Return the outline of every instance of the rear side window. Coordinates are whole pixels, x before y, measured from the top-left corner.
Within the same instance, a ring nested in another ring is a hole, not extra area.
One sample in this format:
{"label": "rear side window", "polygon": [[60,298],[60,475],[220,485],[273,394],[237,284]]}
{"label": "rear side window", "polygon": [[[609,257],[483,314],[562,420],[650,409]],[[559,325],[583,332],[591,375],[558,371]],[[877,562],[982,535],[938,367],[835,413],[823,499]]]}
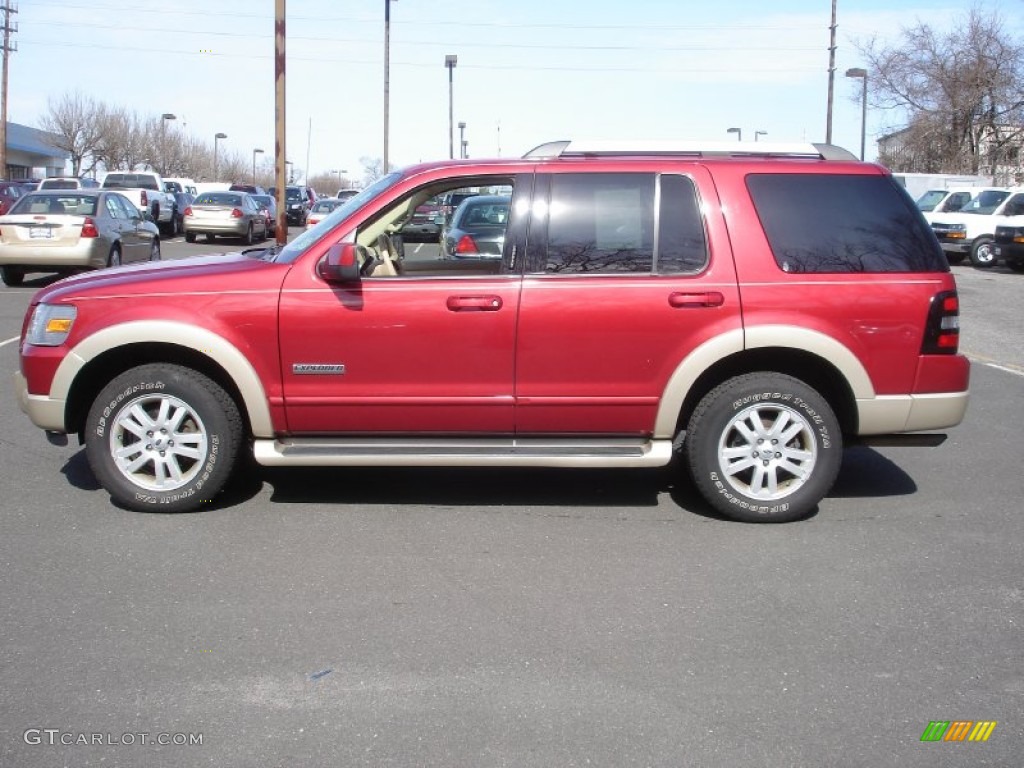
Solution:
{"label": "rear side window", "polygon": [[849,273],[948,272],[948,262],[923,217],[889,176],[821,174],[752,174],[747,177],[747,185],[776,261],[783,271],[794,273]]}
{"label": "rear side window", "polygon": [[700,270],[706,262],[706,243],[694,185],[688,177],[647,173],[551,174],[551,185],[546,254],[542,270],[551,274],[675,273]]}

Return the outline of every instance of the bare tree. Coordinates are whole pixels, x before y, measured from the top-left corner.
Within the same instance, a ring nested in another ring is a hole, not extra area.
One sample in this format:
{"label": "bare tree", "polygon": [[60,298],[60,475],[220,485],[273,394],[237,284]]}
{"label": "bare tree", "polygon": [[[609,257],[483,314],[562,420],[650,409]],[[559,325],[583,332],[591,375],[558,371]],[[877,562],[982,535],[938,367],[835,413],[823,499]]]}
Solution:
{"label": "bare tree", "polygon": [[96,154],[108,171],[118,169],[131,170],[148,159],[147,140],[144,126],[137,113],[131,112],[123,107],[107,107],[99,123],[100,141]]}
{"label": "bare tree", "polygon": [[77,176],[92,169],[97,161],[95,154],[101,140],[100,124],[105,110],[104,105],[77,92],[65,93],[61,98],[48,100],[48,111],[40,120],[40,128],[56,135],[55,147],[69,152],[72,164],[72,174]]}
{"label": "bare tree", "polygon": [[893,47],[884,47],[874,38],[858,46],[871,74],[871,100],[875,107],[894,111],[893,127],[902,127],[900,152],[879,158],[893,170],[977,174],[984,168],[992,170],[1011,157],[1010,149],[1019,147],[1024,137],[1024,47],[1009,34],[998,14],[986,14],[977,6],[951,25],[949,32],[941,33],[922,23],[901,30],[901,37]]}

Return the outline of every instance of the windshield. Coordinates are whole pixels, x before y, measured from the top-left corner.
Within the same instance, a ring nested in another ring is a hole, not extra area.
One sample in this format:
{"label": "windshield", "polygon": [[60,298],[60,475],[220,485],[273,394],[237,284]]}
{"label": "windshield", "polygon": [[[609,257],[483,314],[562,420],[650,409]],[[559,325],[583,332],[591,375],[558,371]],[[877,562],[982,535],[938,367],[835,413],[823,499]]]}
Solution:
{"label": "windshield", "polygon": [[961,209],[961,213],[984,214],[982,215],[992,214],[996,209],[1009,195],[1008,191],[987,190],[979,194],[976,198],[972,200]]}
{"label": "windshield", "polygon": [[308,229],[284,247],[276,257],[275,261],[283,263],[292,263],[311,245],[316,242],[327,232],[353,213],[367,202],[395,184],[402,178],[402,173],[394,172],[379,179],[336,208],[318,224]]}
{"label": "windshield", "polygon": [[916,205],[920,211],[925,212],[933,211],[938,204],[945,198],[948,193],[946,190],[930,190],[923,195],[916,201]]}

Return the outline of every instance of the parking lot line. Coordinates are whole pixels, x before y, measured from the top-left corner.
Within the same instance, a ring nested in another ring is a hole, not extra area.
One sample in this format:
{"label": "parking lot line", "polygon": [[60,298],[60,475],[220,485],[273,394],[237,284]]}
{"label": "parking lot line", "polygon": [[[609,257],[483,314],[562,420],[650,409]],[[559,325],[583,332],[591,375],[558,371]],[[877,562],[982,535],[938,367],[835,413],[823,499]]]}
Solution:
{"label": "parking lot line", "polygon": [[0,348],[6,345],[19,340],[20,336],[16,336],[5,340],[0,341]]}

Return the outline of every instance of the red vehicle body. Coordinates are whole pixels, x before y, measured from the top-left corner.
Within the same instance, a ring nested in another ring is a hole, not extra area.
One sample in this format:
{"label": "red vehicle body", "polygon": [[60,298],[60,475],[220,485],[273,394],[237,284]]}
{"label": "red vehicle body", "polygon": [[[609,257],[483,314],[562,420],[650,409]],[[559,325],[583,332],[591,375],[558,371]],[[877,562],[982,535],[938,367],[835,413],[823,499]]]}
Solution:
{"label": "red vehicle body", "polygon": [[[268,465],[366,464],[435,465],[658,466],[672,460],[672,441],[690,428],[695,434],[740,384],[796,379],[819,394],[826,405],[790,412],[803,390],[780,396],[786,420],[804,420],[820,465],[841,441],[943,428],[959,422],[966,408],[969,364],[956,350],[956,292],[949,268],[922,271],[793,273],[780,268],[747,182],[751,174],[860,177],[889,178],[880,167],[851,160],[624,156],[602,158],[554,157],[414,165],[348,202],[278,255],[197,258],[139,268],[110,270],[59,282],[37,294],[24,324],[27,337],[36,306],[71,305],[76,311],[65,339],[53,346],[23,343],[19,384],[23,408],[50,434],[78,433],[88,444],[113,378],[142,364],[180,368],[212,381],[237,408],[242,424],[238,450],[251,440],[258,462]],[[645,178],[676,173],[696,190],[705,245],[704,263],[683,274],[615,272],[565,274],[533,269],[527,216],[537,217],[561,175],[584,172]],[[437,265],[419,272],[415,261],[390,257],[384,244],[440,185],[481,186],[493,178],[516,186],[502,265]],[[714,485],[721,469],[700,487],[711,504],[740,519],[790,519],[810,507],[786,503],[789,486],[762,490],[769,502],[762,509]],[[203,494],[146,493],[104,482],[125,504],[194,508]],[[351,232],[366,232],[351,244],[340,239]],[[389,210],[406,211],[385,227]],[[833,422],[816,420],[824,409],[834,414]],[[174,377],[154,377],[157,390]],[[807,445],[793,453],[800,464]]]}

